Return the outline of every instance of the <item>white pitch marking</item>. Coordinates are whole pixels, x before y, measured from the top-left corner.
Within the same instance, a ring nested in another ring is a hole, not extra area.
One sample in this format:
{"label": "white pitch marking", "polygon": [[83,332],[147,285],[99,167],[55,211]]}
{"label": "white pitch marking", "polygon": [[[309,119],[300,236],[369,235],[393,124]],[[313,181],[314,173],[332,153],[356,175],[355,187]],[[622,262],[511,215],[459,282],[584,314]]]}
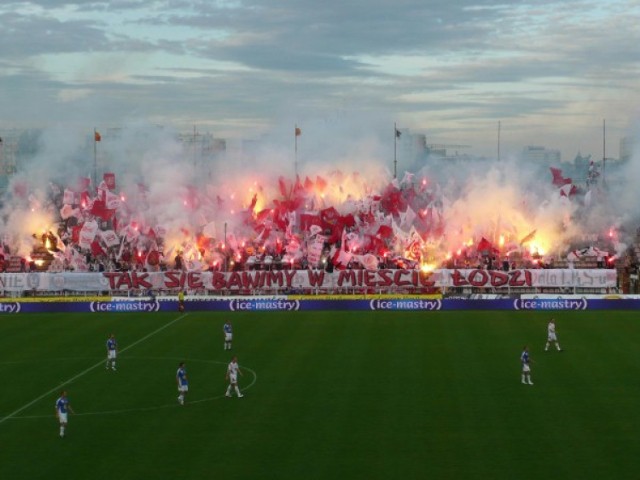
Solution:
{"label": "white pitch marking", "polygon": [[[162,405],[114,410],[91,412],[87,412],[74,414],[74,417],[83,416],[98,416],[150,411],[168,408],[178,408],[181,406],[175,403]],[[222,394],[216,396],[187,401],[188,405],[197,404],[221,399],[226,395]],[[253,375],[253,379],[246,387],[242,388],[243,392],[248,390],[256,384],[257,380],[257,373],[252,369],[243,365],[239,365],[245,370],[249,372]],[[25,419],[33,419],[50,418],[52,415],[31,415],[29,416],[13,416],[12,420]],[[194,359],[181,359],[187,362],[192,362],[213,363],[225,365],[225,362],[200,360]],[[163,360],[182,360],[177,358],[161,357],[128,357],[129,360],[137,358],[144,358]]]}
{"label": "white pitch marking", "polygon": [[[20,413],[39,401],[57,391],[64,386],[83,376],[94,369],[104,364],[104,360],[102,360],[69,379],[65,381],[28,403],[4,417],[0,419],[0,424]],[[167,328],[188,315],[187,312],[168,323],[152,332],[121,350],[120,353],[124,352],[148,339],[152,336]]]}

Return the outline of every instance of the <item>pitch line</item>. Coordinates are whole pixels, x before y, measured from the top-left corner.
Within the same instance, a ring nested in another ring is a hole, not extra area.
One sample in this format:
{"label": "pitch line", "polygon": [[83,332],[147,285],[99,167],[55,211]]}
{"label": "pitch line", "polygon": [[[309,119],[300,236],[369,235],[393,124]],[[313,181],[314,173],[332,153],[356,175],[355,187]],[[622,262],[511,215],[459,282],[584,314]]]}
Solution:
{"label": "pitch line", "polygon": [[[86,416],[100,416],[152,411],[170,408],[180,409],[185,407],[174,402],[170,404],[143,407],[127,408],[115,410],[111,410],[92,412],[77,413],[73,415],[75,417]],[[221,394],[215,396],[203,398],[195,400],[188,400],[184,405],[188,406],[218,400],[225,398],[225,394]],[[255,385],[257,381],[257,373],[253,370],[245,366],[239,365],[245,370],[250,372],[253,376],[253,380],[245,387],[241,389],[243,393]],[[50,418],[52,415],[29,415],[27,416],[16,416],[12,417],[12,420],[35,419]],[[214,362],[217,363],[224,363],[222,362]]]}
{"label": "pitch line", "polygon": [[[170,404],[142,407],[126,408],[115,410],[111,410],[92,412],[75,413],[73,417],[86,416],[97,416],[121,414],[137,412],[143,412],[171,408],[184,408],[174,402]],[[219,361],[177,358],[169,357],[128,357],[129,360],[134,359],[180,360],[188,362],[197,362],[213,364],[213,363],[225,365],[227,363]],[[187,401],[186,406],[223,399],[225,394],[193,400]],[[241,389],[242,392],[246,391],[253,387],[256,383],[258,378],[257,373],[252,369],[243,365],[239,365],[246,371],[250,372],[254,378],[248,385]],[[50,418],[52,415],[29,415],[27,416],[13,416],[12,420],[27,419],[33,419]]]}
{"label": "pitch line", "polygon": [[[100,361],[60,384],[4,417],[0,419],[0,424],[11,418],[30,407],[39,401],[55,392],[60,390],[60,388],[71,383],[91,371],[100,366],[104,365],[105,360],[100,360]],[[189,314],[185,313],[161,327],[157,329],[131,344],[119,351],[120,354],[141,343],[177,322]]]}

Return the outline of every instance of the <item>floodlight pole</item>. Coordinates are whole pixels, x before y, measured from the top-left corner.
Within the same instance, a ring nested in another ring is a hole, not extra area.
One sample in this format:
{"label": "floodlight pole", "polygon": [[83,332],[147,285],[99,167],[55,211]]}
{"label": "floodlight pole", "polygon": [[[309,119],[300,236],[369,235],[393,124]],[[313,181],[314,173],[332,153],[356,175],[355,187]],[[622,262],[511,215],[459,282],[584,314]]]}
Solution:
{"label": "floodlight pole", "polygon": [[94,128],[93,142],[94,146],[93,171],[93,188],[97,190],[97,136],[97,130],[98,129]]}
{"label": "floodlight pole", "polygon": [[394,138],[394,159],[393,178],[396,179],[397,177],[397,142],[398,132],[396,122],[394,122],[394,130],[393,134]]}

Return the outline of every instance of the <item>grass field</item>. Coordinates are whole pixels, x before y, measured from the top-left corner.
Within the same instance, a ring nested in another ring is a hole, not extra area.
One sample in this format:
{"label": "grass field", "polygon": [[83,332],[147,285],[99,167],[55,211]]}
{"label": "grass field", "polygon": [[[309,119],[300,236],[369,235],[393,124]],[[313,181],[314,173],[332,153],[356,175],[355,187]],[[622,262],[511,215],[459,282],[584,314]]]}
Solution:
{"label": "grass field", "polygon": [[[186,314],[26,315],[0,317],[0,479],[302,479],[441,479],[638,478],[640,467],[640,361],[640,323],[636,312],[556,312],[558,336],[564,352],[543,352],[549,312],[445,312],[427,313],[359,312],[233,313],[234,349],[244,373],[239,382],[245,398],[225,398],[225,370],[232,354],[223,350],[222,324],[229,314],[196,312]],[[76,415],[70,415],[66,438],[60,439],[53,405],[64,383]],[[185,360],[190,382],[187,406],[178,406],[174,375],[180,360]],[[117,373],[104,370],[105,338],[115,332],[121,349]],[[519,356],[525,343],[531,347],[533,386],[521,385]]]}

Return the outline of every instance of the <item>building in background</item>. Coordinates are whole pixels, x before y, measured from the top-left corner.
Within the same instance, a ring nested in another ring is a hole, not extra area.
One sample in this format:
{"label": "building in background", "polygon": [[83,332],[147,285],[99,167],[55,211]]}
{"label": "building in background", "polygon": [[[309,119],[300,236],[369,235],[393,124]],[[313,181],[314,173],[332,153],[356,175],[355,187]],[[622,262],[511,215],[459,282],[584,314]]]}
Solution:
{"label": "building in background", "polygon": [[620,146],[619,157],[621,161],[628,161],[632,158],[634,151],[634,147],[636,147],[638,140],[630,136],[626,136],[621,138],[620,142]]}
{"label": "building in background", "polygon": [[0,195],[3,195],[7,191],[11,176],[15,174],[17,170],[17,160],[18,146],[19,132],[15,130],[5,131],[0,132]]}
{"label": "building in background", "polygon": [[522,159],[529,164],[559,164],[561,161],[561,153],[559,150],[549,149],[543,146],[525,146],[522,153]]}

